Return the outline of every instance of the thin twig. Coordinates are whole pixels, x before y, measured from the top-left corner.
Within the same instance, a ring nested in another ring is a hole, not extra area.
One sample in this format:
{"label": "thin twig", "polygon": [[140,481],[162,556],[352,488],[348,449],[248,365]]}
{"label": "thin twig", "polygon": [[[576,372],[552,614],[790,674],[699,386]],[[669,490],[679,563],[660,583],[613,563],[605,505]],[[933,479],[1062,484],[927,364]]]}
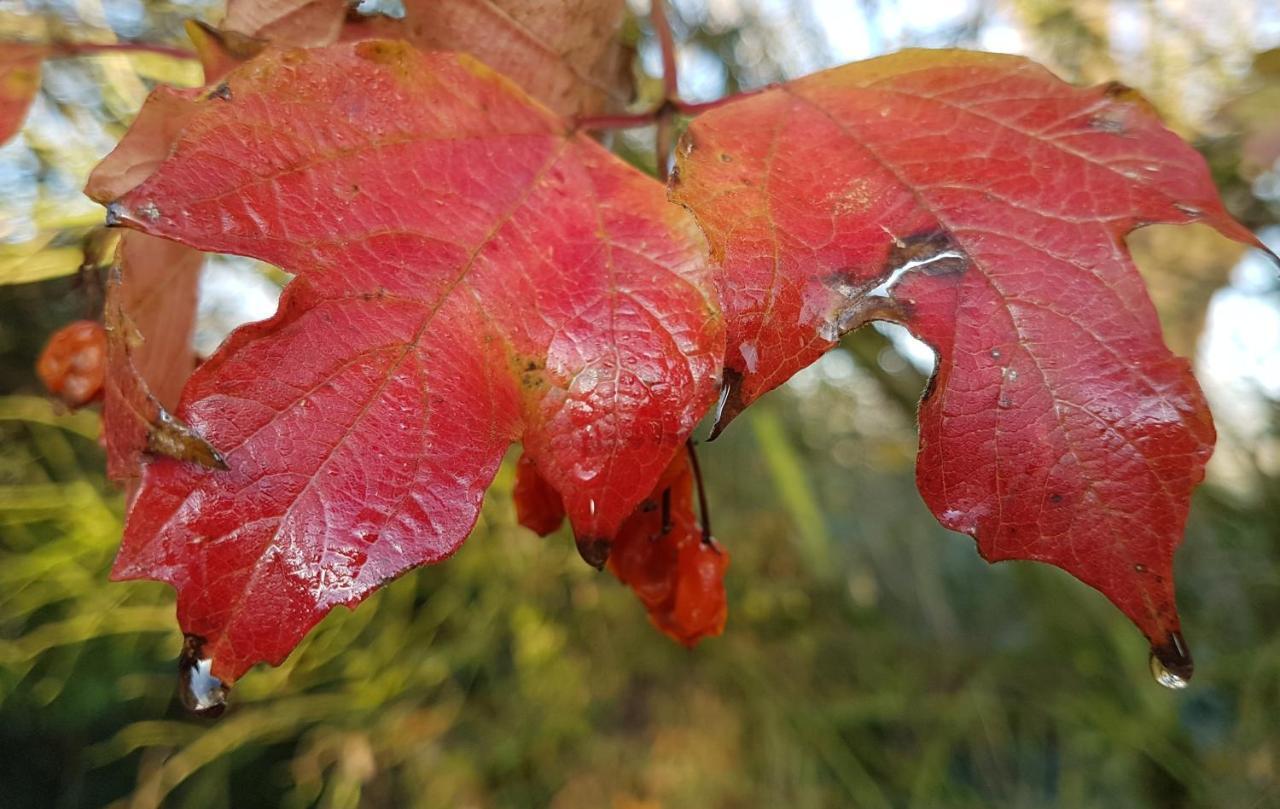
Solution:
{"label": "thin twig", "polygon": [[702,531],[702,543],[713,544],[709,506],[699,461],[693,439],[687,439],[686,446],[695,482],[699,505]]}
{"label": "thin twig", "polygon": [[668,165],[674,144],[673,116],[680,102],[676,48],[667,13],[665,0],[651,0],[651,23],[659,41],[662,59],[664,96],[661,103],[654,112],[657,129],[655,139],[655,168],[658,179],[663,183],[667,182],[669,175]]}
{"label": "thin twig", "polygon": [[656,112],[655,163],[657,177],[661,182],[666,183],[669,177],[669,161],[674,145],[674,135],[673,116],[675,112],[675,106],[669,101],[665,101]]}
{"label": "thin twig", "polygon": [[665,0],[651,0],[651,9],[650,14],[651,24],[659,41],[661,52],[663,71],[664,101],[676,102],[679,97],[676,48],[667,13]]}
{"label": "thin twig", "polygon": [[574,120],[574,129],[590,131],[636,128],[654,125],[657,117],[658,108],[638,113],[579,117]]}
{"label": "thin twig", "polygon": [[56,58],[107,53],[150,53],[178,59],[193,60],[199,57],[192,51],[179,47],[161,44],[137,42],[99,43],[77,42],[60,42],[50,46],[50,58]]}

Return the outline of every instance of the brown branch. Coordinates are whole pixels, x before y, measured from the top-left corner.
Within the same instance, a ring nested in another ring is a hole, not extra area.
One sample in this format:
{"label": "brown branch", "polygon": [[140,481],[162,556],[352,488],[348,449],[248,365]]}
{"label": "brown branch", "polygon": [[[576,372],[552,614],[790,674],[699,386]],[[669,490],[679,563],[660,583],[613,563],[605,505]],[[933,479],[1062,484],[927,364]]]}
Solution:
{"label": "brown branch", "polygon": [[657,119],[658,107],[641,113],[577,117],[573,123],[573,130],[579,130],[592,131],[637,128],[654,125]]}
{"label": "brown branch", "polygon": [[664,101],[675,102],[679,97],[676,49],[667,13],[665,0],[651,0],[651,8],[650,15],[651,23],[660,45],[663,71]]}
{"label": "brown branch", "polygon": [[138,42],[100,43],[76,42],[61,42],[50,45],[50,58],[58,58],[109,53],[150,53],[178,59],[193,60],[199,58],[194,52],[180,47],[161,44]]}

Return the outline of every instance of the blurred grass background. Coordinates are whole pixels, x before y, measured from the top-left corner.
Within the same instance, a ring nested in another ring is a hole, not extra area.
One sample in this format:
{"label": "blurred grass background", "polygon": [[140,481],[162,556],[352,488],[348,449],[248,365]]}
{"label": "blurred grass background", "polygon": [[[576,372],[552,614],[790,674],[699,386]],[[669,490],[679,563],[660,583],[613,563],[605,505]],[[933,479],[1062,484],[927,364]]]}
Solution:
{"label": "blurred grass background", "polygon": [[[1267,338],[1280,310],[1275,272],[1237,267],[1241,252],[1201,230],[1157,229],[1136,244],[1174,346],[1199,358],[1224,438],[1208,484],[1199,491],[1178,565],[1184,626],[1198,661],[1189,690],[1171,693],[1151,682],[1142,638],[1102,597],[1058,571],[1022,562],[987,567],[967,539],[940,529],[914,492],[914,406],[923,382],[918,349],[896,335],[864,330],[751,410],[703,454],[718,537],[732,550],[727,633],[687,652],[652,629],[629,591],[583,565],[565,533],[543,540],[514,525],[510,465],[504,466],[473,536],[450,562],[407,575],[354,610],[333,612],[280,669],[255,669],[232,692],[233,710],[213,724],[187,718],[173,700],[178,635],[168,587],[105,579],[121,529],[122,496],[104,480],[94,412],[65,413],[40,397],[30,367],[45,337],[86,305],[70,277],[0,290],[0,807],[532,807],[634,809],[701,807],[1280,807],[1280,383]],[[1076,81],[1118,78],[1138,86],[1207,154],[1232,209],[1257,230],[1274,224],[1280,181],[1274,164],[1250,165],[1252,136],[1277,128],[1276,71],[1259,52],[1280,40],[1280,11],[1250,4],[1018,1],[956,3],[693,0],[675,3],[686,94],[708,97],[911,43],[1020,49]],[[77,195],[85,172],[119,135],[154,80],[184,81],[181,64],[114,56],[52,62],[26,130],[0,153],[0,261],[71,246],[102,214]],[[180,42],[180,19],[218,17],[208,2],[0,1],[0,34],[23,37]],[[248,262],[217,260],[207,274],[202,340],[210,345],[280,278]],[[1233,325],[1210,305],[1253,305],[1255,337],[1206,353]],[[639,3],[629,29],[642,71],[656,72],[656,53]],[[616,138],[614,148],[642,166],[653,161],[643,131]]]}

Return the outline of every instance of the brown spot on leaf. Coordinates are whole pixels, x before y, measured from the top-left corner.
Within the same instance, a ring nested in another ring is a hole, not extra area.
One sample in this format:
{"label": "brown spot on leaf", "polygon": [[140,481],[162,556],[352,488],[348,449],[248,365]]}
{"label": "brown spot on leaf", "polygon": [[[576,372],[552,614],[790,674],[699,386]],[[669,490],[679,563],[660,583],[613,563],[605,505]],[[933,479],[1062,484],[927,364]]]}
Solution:
{"label": "brown spot on leaf", "polygon": [[370,62],[393,66],[400,64],[411,55],[411,46],[401,40],[372,40],[358,43],[355,48],[356,55]]}
{"label": "brown spot on leaf", "polygon": [[178,460],[196,463],[207,468],[224,470],[228,468],[222,454],[180,420],[161,408],[155,421],[151,423],[148,431],[146,450],[151,453],[171,457]]}
{"label": "brown spot on leaf", "polygon": [[1158,110],[1143,96],[1141,92],[1121,82],[1112,81],[1101,85],[1102,94],[1106,98],[1118,102],[1135,105],[1152,115],[1159,117]]}
{"label": "brown spot on leaf", "polygon": [[882,269],[882,277],[888,278],[894,272],[914,263],[920,271],[931,276],[963,273],[969,266],[969,257],[947,229],[939,227],[912,234],[904,238],[894,237],[893,244],[886,257]]}

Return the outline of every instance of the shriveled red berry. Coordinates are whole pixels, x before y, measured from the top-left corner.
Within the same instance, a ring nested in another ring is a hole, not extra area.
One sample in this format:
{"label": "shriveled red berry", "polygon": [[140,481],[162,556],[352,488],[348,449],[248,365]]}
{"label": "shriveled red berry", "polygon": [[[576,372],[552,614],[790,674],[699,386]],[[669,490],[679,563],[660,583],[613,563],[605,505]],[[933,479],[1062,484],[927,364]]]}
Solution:
{"label": "shriveled red berry", "polygon": [[703,638],[721,634],[727,618],[727,603],[723,580],[729,561],[728,553],[713,543],[702,542],[700,535],[693,541],[684,543],[680,549],[672,595],[662,611],[655,611],[650,614],[655,622],[666,634],[691,647]]}
{"label": "shriveled red berry", "polygon": [[79,407],[91,401],[100,394],[105,380],[107,357],[107,343],[105,330],[99,322],[80,320],[67,325],[52,335],[36,363],[36,372],[49,392],[71,407]]}

